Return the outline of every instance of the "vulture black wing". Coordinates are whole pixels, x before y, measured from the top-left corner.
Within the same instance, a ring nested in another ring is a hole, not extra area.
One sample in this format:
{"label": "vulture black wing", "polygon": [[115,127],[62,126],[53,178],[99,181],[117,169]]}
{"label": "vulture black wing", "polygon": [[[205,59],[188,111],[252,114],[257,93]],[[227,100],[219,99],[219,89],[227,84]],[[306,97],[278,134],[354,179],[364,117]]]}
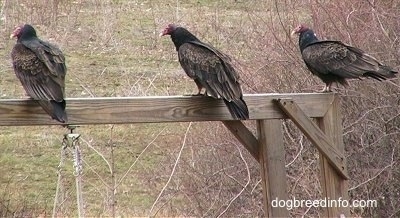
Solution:
{"label": "vulture black wing", "polygon": [[239,82],[239,76],[234,67],[232,66],[230,58],[210,45],[196,41],[192,41],[183,44],[179,47],[178,52],[179,61],[186,74],[206,89],[207,94],[215,98],[223,98],[231,113],[236,118],[245,119],[249,118],[247,106],[242,98],[242,91]]}
{"label": "vulture black wing", "polygon": [[228,61],[224,57],[210,49],[196,43],[185,43],[180,47],[178,52],[179,60],[185,72],[192,78],[199,81],[207,91],[208,94],[216,98],[222,97],[229,101],[241,97],[242,93],[239,83],[238,84],[239,77],[236,71]]}
{"label": "vulture black wing", "polygon": [[40,100],[39,103],[44,109],[48,113],[55,119],[61,122],[66,122],[67,118],[65,111],[65,103],[64,98],[66,67],[65,62],[65,58],[60,49],[53,45],[36,38],[28,40],[24,40],[16,44],[13,49],[11,54],[16,75],[19,79],[28,95],[37,100]]}
{"label": "vulture black wing", "polygon": [[376,59],[357,48],[345,44],[339,41],[320,41],[309,44],[302,52],[302,56],[309,69],[315,74],[324,77],[324,75],[330,74],[342,78],[348,78],[371,77],[378,80],[382,80],[394,77],[396,72],[392,71],[389,67],[385,66]]}
{"label": "vulture black wing", "polygon": [[[65,57],[60,49],[56,46],[44,41],[37,39],[38,40],[26,41],[21,42],[28,48],[33,51],[36,55],[45,65],[53,78],[57,78],[57,82],[64,90],[64,80],[66,73]],[[58,79],[63,79],[59,81]]]}

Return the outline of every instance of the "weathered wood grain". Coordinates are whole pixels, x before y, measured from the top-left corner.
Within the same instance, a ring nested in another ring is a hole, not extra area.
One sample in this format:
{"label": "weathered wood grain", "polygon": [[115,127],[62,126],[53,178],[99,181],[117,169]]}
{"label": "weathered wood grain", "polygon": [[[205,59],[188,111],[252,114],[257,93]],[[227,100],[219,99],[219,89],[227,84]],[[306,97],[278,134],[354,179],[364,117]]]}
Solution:
{"label": "weathered wood grain", "polygon": [[[151,97],[130,97],[108,98],[72,98],[66,99],[69,124],[79,125],[100,124],[118,124],[141,123],[170,122],[205,121],[233,120],[222,100],[216,100],[208,97],[196,96],[153,96]],[[257,94],[245,95],[244,99],[247,103],[250,113],[250,119],[269,119],[282,118],[286,117],[282,112],[277,105],[272,102],[275,98],[291,98],[296,101],[300,108],[310,117],[322,117],[327,111],[335,96],[329,93],[301,93],[299,94]],[[35,101],[26,99],[0,99],[0,126],[44,125],[59,125],[59,123],[50,119],[50,117],[39,107]]]}
{"label": "weathered wood grain", "polygon": [[289,217],[289,213],[286,207],[273,207],[272,201],[277,200],[288,200],[287,187],[287,182],[285,166],[285,154],[283,138],[282,121],[277,119],[273,120],[258,120],[257,125],[259,145],[260,164],[262,179],[264,212],[266,217]]}
{"label": "weathered wood grain", "polygon": [[[339,175],[337,173],[334,167],[330,163],[328,159],[322,154],[320,154],[321,183],[324,197],[337,200],[342,199],[349,200],[348,193],[348,181],[344,179]],[[342,120],[340,108],[340,104],[338,98],[335,99],[331,107],[323,118],[317,118],[318,125],[325,134],[333,143],[335,147],[338,151],[343,153],[345,152],[343,140]],[[324,217],[350,217],[350,207],[326,207],[324,213],[325,211]],[[343,163],[346,164],[346,158],[344,157]]]}
{"label": "weathered wood grain", "polygon": [[348,179],[347,167],[345,163],[345,159],[344,152],[340,152],[330,139],[326,137],[324,133],[303,111],[297,104],[293,99],[277,99],[277,103],[303,133],[318,149],[324,156],[343,178]]}

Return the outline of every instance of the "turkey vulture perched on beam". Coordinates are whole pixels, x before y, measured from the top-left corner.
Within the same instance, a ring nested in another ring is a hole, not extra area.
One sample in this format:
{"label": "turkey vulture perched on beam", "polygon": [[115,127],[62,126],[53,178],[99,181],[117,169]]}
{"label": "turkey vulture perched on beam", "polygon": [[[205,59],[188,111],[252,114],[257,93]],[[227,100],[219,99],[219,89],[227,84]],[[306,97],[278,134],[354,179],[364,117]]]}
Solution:
{"label": "turkey vulture perched on beam", "polygon": [[376,59],[360,49],[347,45],[339,41],[320,41],[316,36],[313,30],[303,25],[300,25],[293,30],[292,35],[297,34],[299,35],[299,45],[303,60],[310,71],[321,79],[326,85],[322,92],[330,92],[332,83],[336,82],[346,86],[348,85],[346,78],[353,78],[370,77],[380,81],[395,77],[396,72],[388,66],[385,66]]}
{"label": "turkey vulture perched on beam", "polygon": [[233,66],[229,57],[210,45],[200,41],[200,40],[186,29],[182,27],[178,27],[173,24],[169,24],[160,35],[170,35],[178,53],[179,61],[183,69],[188,76],[193,79],[197,86],[199,91],[196,95],[201,95],[202,88],[205,88],[205,95],[209,95],[215,98],[222,98],[233,118],[238,119],[249,119],[249,112],[246,104],[243,98],[242,90],[239,83],[239,75]]}
{"label": "turkey vulture perched on beam", "polygon": [[17,37],[17,42],[13,48],[11,54],[14,70],[17,77],[20,81],[26,92],[29,96],[35,100],[38,100],[39,105],[54,119],[63,123],[67,122],[67,115],[65,111],[66,103],[64,99],[65,91],[65,82],[66,68],[64,55],[59,48],[47,42],[41,40],[37,37],[35,29],[30,25],[26,24],[16,28],[11,35],[11,38]]}

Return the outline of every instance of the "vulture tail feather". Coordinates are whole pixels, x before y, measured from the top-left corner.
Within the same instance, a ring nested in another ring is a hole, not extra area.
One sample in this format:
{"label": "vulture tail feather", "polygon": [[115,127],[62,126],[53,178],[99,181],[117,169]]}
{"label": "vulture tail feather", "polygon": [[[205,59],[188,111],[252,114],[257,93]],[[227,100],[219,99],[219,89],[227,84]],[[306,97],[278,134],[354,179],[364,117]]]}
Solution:
{"label": "vulture tail feather", "polygon": [[385,80],[387,79],[396,77],[396,74],[399,73],[395,71],[386,66],[380,66],[380,68],[379,70],[365,73],[364,75],[375,79],[380,81]]}
{"label": "vulture tail feather", "polygon": [[62,123],[66,123],[68,121],[66,111],[65,113],[65,108],[66,104],[64,99],[62,102],[57,102],[53,100],[49,101],[45,101],[41,100],[37,102],[39,103],[39,104],[46,112],[48,114],[54,119]]}
{"label": "vulture tail feather", "polygon": [[238,99],[235,99],[231,101],[228,101],[224,99],[224,102],[226,105],[233,118],[242,120],[249,119],[249,112],[246,104],[242,98]]}
{"label": "vulture tail feather", "polygon": [[68,121],[67,115],[65,109],[66,103],[64,99],[62,102],[51,101],[52,107],[53,105],[54,114],[52,116],[53,119],[55,119],[60,122],[64,123]]}

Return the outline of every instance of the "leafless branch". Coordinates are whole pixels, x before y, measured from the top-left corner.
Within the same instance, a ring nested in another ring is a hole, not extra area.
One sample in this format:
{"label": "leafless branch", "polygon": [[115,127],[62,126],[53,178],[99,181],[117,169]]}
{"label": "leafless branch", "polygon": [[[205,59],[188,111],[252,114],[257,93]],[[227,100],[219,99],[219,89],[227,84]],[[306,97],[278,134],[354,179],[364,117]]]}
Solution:
{"label": "leafless branch", "polygon": [[393,167],[394,161],[394,154],[395,148],[393,148],[391,159],[391,163],[387,165],[383,168],[377,173],[372,177],[363,182],[360,183],[355,186],[351,187],[348,191],[351,191],[356,189],[362,186],[363,185],[364,185],[375,179],[383,172],[388,168],[391,167]]}
{"label": "leafless branch", "polygon": [[[157,197],[155,201],[154,201],[152,206],[149,212],[149,214],[152,214],[152,212],[156,204],[160,198],[166,188],[169,184],[172,179],[173,176],[175,172],[176,168],[178,164],[183,150],[186,144],[186,140],[191,126],[192,124],[192,122],[190,122],[186,130],[183,140],[182,145],[179,152],[174,165],[167,181]],[[151,216],[155,216],[157,214],[155,214]]]}
{"label": "leafless branch", "polygon": [[153,139],[153,140],[146,145],[146,146],[136,158],[134,162],[133,162],[125,173],[119,180],[116,186],[117,187],[119,186],[131,170],[135,165],[142,155],[149,147],[149,146],[153,144],[158,137],[163,133],[166,128],[165,126]]}
{"label": "leafless branch", "polygon": [[235,144],[240,155],[241,159],[243,162],[246,168],[247,172],[247,181],[245,185],[244,185],[242,189],[235,197],[231,199],[226,207],[217,217],[220,217],[225,214],[225,213],[229,208],[234,201],[238,198],[247,187],[249,184],[251,180],[251,176],[248,164],[247,163],[247,162],[243,156],[243,155],[239,146],[235,143]]}

